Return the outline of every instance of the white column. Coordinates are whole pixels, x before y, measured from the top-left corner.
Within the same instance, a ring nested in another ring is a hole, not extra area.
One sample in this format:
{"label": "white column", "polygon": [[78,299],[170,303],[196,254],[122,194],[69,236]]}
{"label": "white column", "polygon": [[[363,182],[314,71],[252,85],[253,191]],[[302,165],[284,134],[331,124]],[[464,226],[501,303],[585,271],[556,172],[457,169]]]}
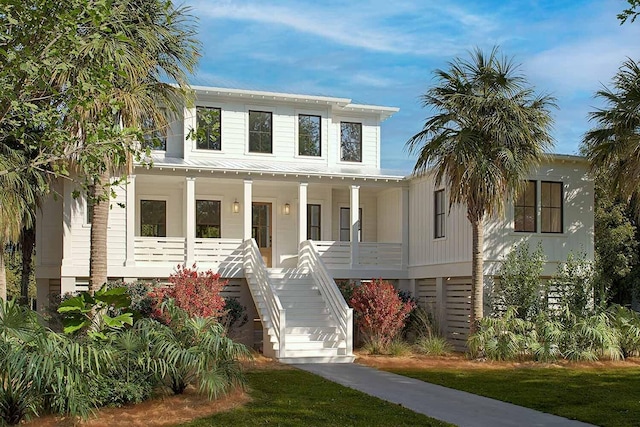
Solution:
{"label": "white column", "polygon": [[409,241],[410,237],[409,230],[409,188],[402,188],[401,203],[401,215],[400,217],[402,221],[401,228],[402,226],[402,269],[405,270],[409,263]]}
{"label": "white column", "polygon": [[251,239],[252,235],[252,179],[245,179],[244,184],[243,207],[242,205],[243,213],[243,240]]}
{"label": "white column", "polygon": [[186,266],[192,266],[195,260],[194,256],[195,242],[195,186],[196,178],[192,177],[186,177],[184,199],[185,197],[185,218],[183,222],[184,226],[184,231],[186,250]]}
{"label": "white column", "polygon": [[299,244],[306,240],[307,240],[307,199],[308,183],[304,182],[299,182],[299,195],[298,218],[299,230],[298,234],[299,238]]}
{"label": "white column", "polygon": [[352,268],[359,264],[359,230],[360,226],[359,209],[359,186],[353,185],[350,188],[350,231],[351,253],[351,264]]}
{"label": "white column", "polygon": [[127,177],[126,194],[126,253],[125,266],[135,266],[135,214],[136,210],[135,195],[135,181],[136,175],[130,175]]}

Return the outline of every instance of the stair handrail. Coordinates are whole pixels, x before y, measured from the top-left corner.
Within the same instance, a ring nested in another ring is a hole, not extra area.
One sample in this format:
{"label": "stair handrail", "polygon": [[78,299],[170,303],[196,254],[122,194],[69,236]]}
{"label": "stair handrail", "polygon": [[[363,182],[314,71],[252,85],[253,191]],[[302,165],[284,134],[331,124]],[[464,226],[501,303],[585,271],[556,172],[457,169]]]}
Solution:
{"label": "stair handrail", "polygon": [[256,290],[260,295],[254,295],[253,286],[248,286],[255,302],[263,300],[272,323],[279,350],[279,358],[285,357],[285,344],[286,312],[267,274],[267,268],[254,238],[244,240],[244,267],[245,271],[250,270],[253,274],[256,286]]}
{"label": "stair handrail", "polygon": [[346,355],[351,356],[353,353],[353,309],[348,306],[343,296],[311,241],[307,240],[300,244],[298,263],[298,267],[307,267],[310,274],[326,302],[331,313],[337,321],[340,331],[344,335],[346,343]]}

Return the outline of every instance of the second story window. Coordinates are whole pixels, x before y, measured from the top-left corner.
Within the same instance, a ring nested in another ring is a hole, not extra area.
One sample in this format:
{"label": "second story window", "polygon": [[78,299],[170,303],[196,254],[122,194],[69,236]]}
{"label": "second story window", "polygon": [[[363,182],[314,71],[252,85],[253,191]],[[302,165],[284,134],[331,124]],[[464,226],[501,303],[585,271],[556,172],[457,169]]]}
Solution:
{"label": "second story window", "polygon": [[562,182],[555,182],[541,181],[541,233],[563,233],[563,186]]}
{"label": "second story window", "polygon": [[537,232],[537,200],[536,181],[526,181],[523,189],[518,196],[514,204],[514,231],[519,232]]}
{"label": "second story window", "polygon": [[441,238],[445,237],[445,194],[444,189],[434,192],[434,238]]}
{"label": "second story window", "polygon": [[249,111],[249,152],[254,153],[272,153],[272,143],[273,139],[272,122],[272,112],[254,111]]}
{"label": "second story window", "polygon": [[[167,131],[166,127],[160,127],[156,121],[152,117],[148,117],[143,119],[141,124],[143,136],[142,148],[148,148],[152,150],[166,150],[167,136]],[[163,115],[165,109],[161,109]]]}
{"label": "second story window", "polygon": [[299,156],[314,156],[318,157],[321,156],[321,116],[307,115],[300,114],[298,122],[298,136]]}
{"label": "second story window", "polygon": [[141,236],[146,237],[166,237],[166,201],[158,200],[140,200],[140,218],[141,222],[140,227]]}
{"label": "second story window", "polygon": [[341,122],[341,131],[340,135],[341,147],[341,161],[358,162],[362,161],[362,123]]}
{"label": "second story window", "polygon": [[220,211],[221,202],[216,200],[196,200],[196,229],[195,238],[221,238],[221,218]]}
{"label": "second story window", "polygon": [[221,108],[200,107],[196,107],[196,148],[204,150],[221,150]]}

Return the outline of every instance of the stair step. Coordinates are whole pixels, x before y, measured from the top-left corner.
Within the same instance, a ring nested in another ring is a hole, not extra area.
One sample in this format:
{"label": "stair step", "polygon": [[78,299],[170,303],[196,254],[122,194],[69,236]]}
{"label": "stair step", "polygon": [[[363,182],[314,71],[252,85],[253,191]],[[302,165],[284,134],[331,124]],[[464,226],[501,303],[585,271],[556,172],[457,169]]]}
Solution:
{"label": "stair step", "polygon": [[338,348],[320,348],[318,349],[298,349],[294,350],[286,349],[285,351],[286,357],[317,357],[338,356]]}
{"label": "stair step", "polygon": [[287,335],[292,334],[297,334],[320,335],[328,335],[337,333],[337,326],[293,326],[289,325],[285,327],[285,332]]}
{"label": "stair step", "polygon": [[320,363],[352,363],[356,357],[352,355],[347,356],[341,355],[336,356],[321,356],[315,357],[311,356],[301,357],[279,357],[278,360],[280,363],[287,364]]}
{"label": "stair step", "polygon": [[345,343],[343,335],[334,331],[335,332],[330,333],[320,334],[299,334],[287,333],[285,338],[286,344],[291,343],[310,342],[317,341],[334,342],[338,342]]}

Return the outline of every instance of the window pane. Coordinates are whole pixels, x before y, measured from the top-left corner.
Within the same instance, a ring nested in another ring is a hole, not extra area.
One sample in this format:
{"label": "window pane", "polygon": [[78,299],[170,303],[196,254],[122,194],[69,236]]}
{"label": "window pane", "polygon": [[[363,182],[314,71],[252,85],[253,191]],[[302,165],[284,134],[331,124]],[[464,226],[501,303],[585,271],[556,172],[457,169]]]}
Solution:
{"label": "window pane", "polygon": [[303,115],[299,115],[299,155],[310,156],[321,156],[321,133],[320,128],[321,120],[321,116]]}
{"label": "window pane", "polygon": [[537,221],[536,217],[537,207],[537,200],[536,181],[527,181],[516,199],[514,203],[514,231],[521,232],[536,232],[537,228]]}
{"label": "window pane", "polygon": [[259,153],[272,153],[272,113],[268,112],[253,111],[249,111],[249,151]]}
{"label": "window pane", "polygon": [[343,161],[362,162],[362,123],[357,123],[341,122],[341,160]]}
{"label": "window pane", "polygon": [[[350,215],[350,208],[340,208],[340,241],[350,241],[350,224],[351,220]],[[358,241],[362,241],[362,232],[361,234],[362,226],[362,208],[359,208],[358,233]]]}
{"label": "window pane", "polygon": [[220,210],[221,202],[213,200],[196,200],[196,238],[219,238],[221,233],[220,226],[221,222],[220,217]]}
{"label": "window pane", "polygon": [[[148,148],[152,150],[166,150],[167,134],[167,128],[159,125],[153,117],[147,117],[141,120],[141,129],[143,133],[143,137],[142,148]],[[164,113],[164,109],[160,110]]]}
{"label": "window pane", "polygon": [[320,220],[321,216],[320,212],[321,206],[316,204],[307,204],[307,239],[316,240],[321,240],[321,233]]}
{"label": "window pane", "polygon": [[435,198],[434,207],[434,238],[440,238],[445,237],[444,224],[445,226],[445,209],[444,190],[439,190],[434,193],[434,200]]}
{"label": "window pane", "polygon": [[221,108],[197,107],[196,112],[196,134],[197,148],[199,149],[216,150],[221,150]]}
{"label": "window pane", "polygon": [[563,233],[563,182],[542,182],[541,185],[542,195],[541,193],[542,203],[541,209],[542,213],[542,222],[541,231],[545,233]]}
{"label": "window pane", "polygon": [[140,206],[141,224],[141,235],[151,237],[166,237],[166,201],[150,200],[141,200]]}

